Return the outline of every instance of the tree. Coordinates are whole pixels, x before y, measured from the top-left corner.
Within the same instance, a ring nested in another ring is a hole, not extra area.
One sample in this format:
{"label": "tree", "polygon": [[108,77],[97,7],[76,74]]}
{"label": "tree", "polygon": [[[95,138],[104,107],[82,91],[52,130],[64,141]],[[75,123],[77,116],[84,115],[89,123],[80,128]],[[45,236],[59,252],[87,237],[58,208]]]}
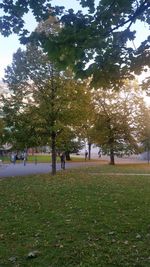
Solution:
{"label": "tree", "polygon": [[[59,6],[52,7],[49,0],[39,0],[35,2],[31,0],[22,2],[21,0],[15,1],[5,0],[0,5],[0,9],[5,13],[0,19],[0,31],[4,36],[8,36],[13,32],[18,34],[22,42],[28,41],[25,37],[27,33],[24,23],[23,14],[24,16],[30,9],[38,22],[48,19],[49,15],[57,16],[58,21],[61,25],[61,30],[57,33],[50,30],[49,36],[46,35],[44,30],[40,36],[36,34],[44,47],[49,53],[49,58],[63,69],[69,66],[73,69],[77,76],[84,77],[92,77],[92,81],[95,87],[100,87],[110,88],[115,87],[119,88],[125,78],[132,78],[133,71],[139,74],[147,65],[149,68],[149,41],[150,37],[146,37],[142,44],[136,49],[128,45],[129,41],[133,42],[136,36],[136,31],[132,29],[132,25],[139,21],[149,24],[149,18],[150,4],[149,0],[118,0],[114,1],[110,0],[101,0],[96,6],[96,0],[80,0],[81,7],[89,9],[84,14],[80,11],[75,13],[71,8],[67,12],[63,7]],[[55,25],[51,23],[51,29]]]}
{"label": "tree", "polygon": [[7,141],[8,142],[12,145],[12,149],[19,150],[25,150],[30,147],[34,147],[40,145],[38,144],[42,144],[42,141],[38,132],[37,131],[38,127],[40,123],[36,120],[37,118],[36,114],[33,112],[33,108],[27,108],[27,107],[22,110],[21,107],[16,112],[16,105],[18,105],[16,97],[12,95],[8,98],[3,97],[3,113],[4,117],[3,118],[7,126],[5,130],[5,133]]}
{"label": "tree", "polygon": [[4,143],[4,141],[5,137],[4,139],[5,126],[4,122],[2,118],[0,118],[0,145],[1,147]]}
{"label": "tree", "polygon": [[94,93],[94,100],[96,107],[96,121],[95,125],[93,129],[93,134],[95,141],[102,149],[103,153],[104,153],[110,156],[110,164],[115,164],[115,155],[130,154],[138,152],[138,148],[140,141],[140,129],[142,125],[141,119],[143,116],[143,111],[144,101],[141,93],[139,95],[139,90],[137,86],[133,83],[126,82],[122,88],[121,87],[121,92],[117,92],[110,90],[104,91],[100,89]]}
{"label": "tree", "polygon": [[49,57],[61,68],[71,67],[78,77],[92,77],[92,85],[97,88],[101,87],[108,88],[118,88],[123,84],[123,80],[127,78],[133,78],[133,72],[139,74],[146,66],[150,67],[149,48],[149,36],[136,50],[131,44],[134,40],[136,36],[136,32],[130,27],[138,20],[146,22],[144,23],[149,23],[149,16],[150,2],[145,0],[133,1],[119,1],[105,0],[99,2],[98,6],[94,7],[95,1],[80,1],[82,6],[89,6],[89,13],[84,14],[80,11],[76,13],[71,9],[61,15],[60,21],[63,29],[56,34],[50,34],[48,39],[41,39],[41,42],[49,53]]}
{"label": "tree", "polygon": [[142,145],[141,150],[142,152],[145,151],[147,152],[147,159],[149,164],[150,158],[150,108],[148,107],[143,107],[143,117],[141,119],[140,137],[141,145]]}
{"label": "tree", "polygon": [[57,150],[60,152],[64,151],[66,156],[66,160],[71,160],[70,153],[76,153],[81,149],[82,149],[84,144],[83,143],[79,138],[77,138],[75,131],[69,127],[66,127],[60,134],[57,139]]}
{"label": "tree", "polygon": [[47,19],[49,15],[49,11],[51,7],[51,3],[50,5],[51,0],[39,0],[35,1],[31,0],[27,1],[18,0],[18,1],[7,0],[3,0],[0,4],[0,8],[4,15],[0,17],[0,31],[4,36],[8,36],[13,33],[20,35],[20,39],[23,36],[27,35],[28,33],[27,29],[25,27],[24,15],[29,12],[30,9],[32,11],[35,18],[38,22],[42,20],[43,19]]}
{"label": "tree", "polygon": [[[41,49],[36,46],[32,46],[28,45],[26,52],[19,49],[16,54],[14,54],[12,65],[6,69],[5,81],[8,85],[11,92],[10,99],[5,99],[4,108],[5,119],[13,132],[13,135],[18,143],[21,139],[23,144],[31,144],[31,141],[36,144],[50,143],[49,144],[52,150],[52,174],[56,174],[56,141],[61,132],[62,132],[68,127],[73,127],[77,122],[79,125],[86,115],[83,112],[83,104],[86,97],[85,93],[86,87],[84,82],[78,81],[74,81],[72,74],[63,72],[58,72],[49,61],[46,54],[43,53]],[[10,112],[12,116],[10,120]]]}
{"label": "tree", "polygon": [[91,157],[91,147],[94,142],[93,135],[93,128],[95,121],[95,111],[94,113],[95,108],[92,102],[91,100],[91,102],[87,109],[86,108],[87,115],[88,113],[88,117],[82,124],[82,125],[76,127],[75,130],[78,136],[83,140],[84,140],[84,146],[87,142],[88,146],[88,158],[90,161]]}

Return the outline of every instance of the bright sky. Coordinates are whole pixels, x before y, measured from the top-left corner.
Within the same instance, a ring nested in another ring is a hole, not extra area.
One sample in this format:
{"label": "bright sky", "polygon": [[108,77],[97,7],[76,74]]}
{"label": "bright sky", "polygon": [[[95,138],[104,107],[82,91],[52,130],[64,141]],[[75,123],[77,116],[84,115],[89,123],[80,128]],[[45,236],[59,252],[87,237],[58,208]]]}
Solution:
{"label": "bright sky", "polygon": [[[4,37],[0,35],[0,81],[4,74],[4,70],[7,66],[7,65],[11,64],[12,58],[12,56],[20,46],[20,44],[16,35],[12,35],[9,37]],[[52,0],[52,4],[55,5],[65,6],[66,8],[67,9],[72,8],[75,10],[81,9],[80,5],[79,7],[79,2],[76,0],[71,0],[73,1],[67,0]],[[34,30],[37,25],[37,24],[32,15],[31,14],[27,14],[29,15],[26,15],[26,21],[27,29],[30,31]]]}
{"label": "bright sky", "polygon": [[[12,56],[20,46],[20,44],[16,35],[11,35],[11,36],[7,38],[0,35],[0,81],[4,74],[4,70],[7,66],[7,65],[11,64],[12,58]],[[71,0],[52,0],[52,4],[57,5],[62,5],[66,7],[66,9],[72,8],[75,10],[81,9],[81,7],[79,5],[79,1],[75,0],[69,1]],[[142,40],[142,36],[144,39],[145,37],[148,33],[148,28],[144,23],[142,24],[136,24],[136,29],[139,29],[139,32],[137,33],[137,37],[133,44],[136,46],[138,46]],[[26,16],[26,24],[29,31],[30,31],[34,30],[37,24],[36,23],[30,13],[27,15]],[[99,0],[96,0],[96,2],[99,2]]]}

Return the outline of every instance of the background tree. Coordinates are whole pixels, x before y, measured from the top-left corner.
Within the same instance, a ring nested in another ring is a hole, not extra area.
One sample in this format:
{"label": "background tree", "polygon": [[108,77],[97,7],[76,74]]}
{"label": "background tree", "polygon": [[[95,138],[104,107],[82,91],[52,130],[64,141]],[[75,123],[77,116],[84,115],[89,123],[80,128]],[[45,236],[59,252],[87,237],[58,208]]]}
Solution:
{"label": "background tree", "polygon": [[94,92],[94,99],[96,107],[97,118],[93,130],[93,135],[97,144],[101,147],[104,154],[110,155],[110,164],[115,164],[115,155],[138,153],[139,137],[140,127],[142,126],[140,118],[143,116],[143,111],[144,101],[142,95],[142,91],[139,95],[139,90],[136,84],[132,82],[133,83],[126,82],[124,86],[121,88],[121,92],[116,92],[112,90],[103,91],[102,89],[97,90],[97,92]]}
{"label": "background tree", "polygon": [[66,160],[71,160],[70,153],[76,153],[83,148],[84,144],[82,140],[79,139],[76,135],[75,131],[69,127],[66,127],[60,135],[58,136],[57,141],[57,148],[58,152],[62,152],[64,151],[66,156]]}
{"label": "background tree", "polygon": [[93,135],[94,116],[95,116],[94,110],[95,110],[93,103],[91,103],[90,106],[90,113],[87,120],[85,120],[81,126],[77,126],[75,129],[76,132],[79,137],[83,140],[84,140],[84,146],[88,145],[88,158],[90,161],[91,157],[91,147],[94,142]]}
{"label": "background tree", "polygon": [[3,118],[0,118],[0,147],[4,144],[5,140],[5,126]]}
{"label": "background tree", "polygon": [[144,108],[143,106],[143,117],[141,119],[140,137],[141,145],[142,145],[141,150],[141,152],[147,152],[147,159],[149,164],[150,158],[150,108],[145,106]]}
{"label": "background tree", "polygon": [[37,117],[35,113],[34,112],[33,108],[29,110],[30,109],[23,109],[18,110],[17,112],[15,108],[17,101],[16,97],[15,100],[16,102],[12,101],[14,100],[14,96],[12,95],[8,98],[3,98],[3,102],[4,106],[3,108],[4,112],[4,120],[7,127],[5,130],[5,133],[7,141],[8,142],[12,145],[12,149],[17,150],[21,150],[21,151],[25,150],[30,147],[34,147],[39,145],[43,143],[38,132],[38,128],[40,123],[37,119]]}
{"label": "background tree", "polygon": [[[35,46],[28,45],[26,52],[19,49],[16,54],[14,54],[12,65],[6,69],[5,81],[8,85],[11,92],[10,99],[5,99],[4,104],[4,109],[5,119],[13,132],[13,138],[19,143],[20,139],[23,144],[31,145],[31,141],[40,144],[49,143],[52,150],[52,173],[55,174],[56,170],[56,140],[59,134],[68,126],[73,127],[74,124],[79,123],[87,115],[83,113],[84,109],[83,106],[86,96],[85,91],[86,87],[84,82],[78,81],[74,81],[73,77],[70,73],[58,72],[49,61],[46,54],[43,53],[41,49],[39,49]],[[11,120],[9,116],[11,112]]]}

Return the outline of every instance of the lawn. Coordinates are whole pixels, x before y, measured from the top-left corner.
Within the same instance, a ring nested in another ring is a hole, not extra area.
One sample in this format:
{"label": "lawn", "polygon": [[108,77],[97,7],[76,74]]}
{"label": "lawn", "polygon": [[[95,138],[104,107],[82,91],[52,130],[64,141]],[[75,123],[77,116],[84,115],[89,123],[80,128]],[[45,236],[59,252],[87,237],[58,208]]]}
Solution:
{"label": "lawn", "polygon": [[[133,172],[136,168],[126,165],[126,166],[114,167],[102,166],[76,170],[71,170],[58,173],[55,177],[48,175],[41,175],[4,179],[0,181],[0,206],[1,210],[0,217],[1,221],[0,228],[0,267],[10,266],[23,267],[94,267],[134,267],[150,267],[150,176],[138,175],[140,176],[120,175],[115,175],[115,170],[121,169],[124,174]],[[140,165],[136,170],[140,169]]]}
{"label": "lawn", "polygon": [[94,174],[104,173],[109,174],[114,173],[121,174],[125,173],[126,175],[133,174],[150,174],[150,164],[144,163],[122,163],[124,164],[119,163],[114,165],[109,165],[108,163],[104,164],[102,163],[104,162],[99,162],[103,164],[100,166],[95,167],[92,169],[87,169],[89,173]]}
{"label": "lawn", "polygon": [[[28,155],[28,162],[30,163],[34,163],[36,161],[38,163],[47,163],[51,162],[51,155],[43,154],[44,155],[40,154],[37,154],[33,156],[32,155]],[[71,162],[80,162],[85,161],[83,157],[71,155]],[[10,157],[6,156],[0,156],[0,160],[1,160],[5,163],[6,163],[10,162]],[[58,156],[57,158],[57,162],[60,162],[60,158]],[[17,160],[17,163],[22,162],[19,160]],[[92,160],[90,161],[95,161],[96,159]]]}

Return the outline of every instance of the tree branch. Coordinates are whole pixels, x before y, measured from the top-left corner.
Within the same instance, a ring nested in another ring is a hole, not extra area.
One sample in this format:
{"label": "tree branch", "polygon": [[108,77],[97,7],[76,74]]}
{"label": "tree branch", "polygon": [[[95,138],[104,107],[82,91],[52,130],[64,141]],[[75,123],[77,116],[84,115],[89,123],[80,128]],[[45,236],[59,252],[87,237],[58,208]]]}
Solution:
{"label": "tree branch", "polygon": [[138,16],[142,14],[146,9],[150,7],[150,2],[149,0],[145,0],[136,10],[134,14],[128,19],[124,22],[121,23],[115,27],[111,29],[108,33],[110,33],[125,25],[130,22],[130,23],[127,29],[128,29],[130,28],[132,24]]}

